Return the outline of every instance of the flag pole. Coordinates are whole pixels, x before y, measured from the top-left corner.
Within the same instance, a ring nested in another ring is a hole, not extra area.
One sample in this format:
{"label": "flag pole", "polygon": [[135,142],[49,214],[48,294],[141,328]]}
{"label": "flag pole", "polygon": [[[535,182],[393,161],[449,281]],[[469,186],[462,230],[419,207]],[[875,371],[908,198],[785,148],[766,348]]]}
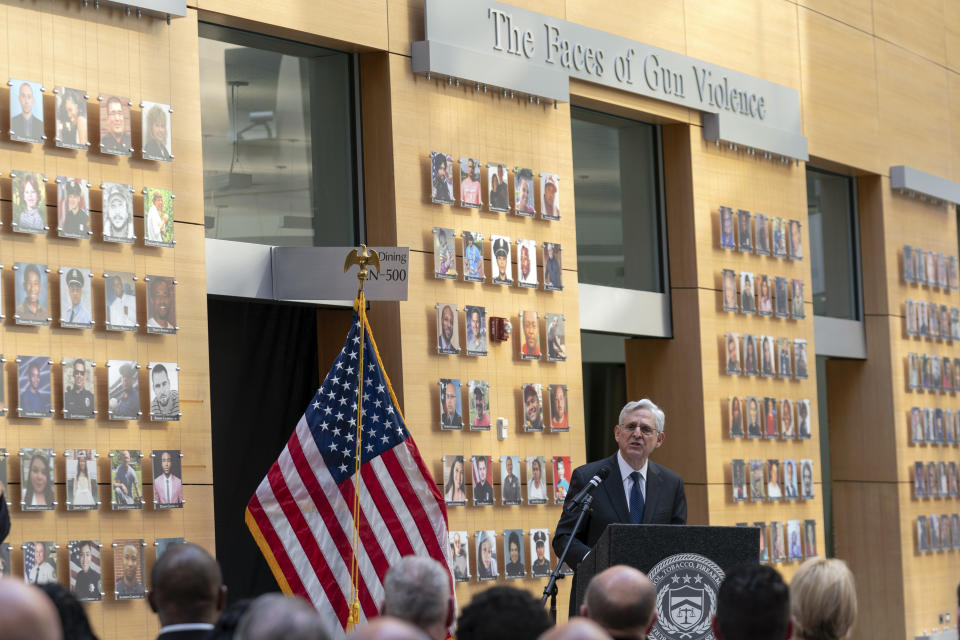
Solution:
{"label": "flag pole", "polygon": [[355,467],[353,517],[353,538],[351,572],[351,596],[347,626],[348,630],[356,626],[360,619],[360,608],[358,596],[358,559],[360,516],[359,512],[360,486],[360,471],[362,459],[361,436],[362,438],[364,356],[365,352],[366,314],[365,282],[369,275],[369,268],[374,267],[380,272],[380,262],[378,253],[367,249],[366,244],[361,244],[359,250],[354,249],[348,253],[344,266],[345,274],[354,263],[359,266],[358,275],[359,286],[355,306],[360,318],[360,342],[358,370]]}

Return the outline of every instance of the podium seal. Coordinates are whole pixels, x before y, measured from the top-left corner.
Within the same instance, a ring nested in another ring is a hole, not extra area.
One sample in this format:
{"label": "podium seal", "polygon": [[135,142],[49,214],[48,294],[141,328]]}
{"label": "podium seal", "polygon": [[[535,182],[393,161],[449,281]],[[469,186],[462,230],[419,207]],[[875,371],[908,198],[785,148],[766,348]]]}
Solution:
{"label": "podium seal", "polygon": [[716,612],[718,591],[725,575],[718,565],[708,558],[693,552],[669,556],[653,567],[648,576],[655,586],[657,593],[656,610],[658,619],[649,637],[653,640],[714,640],[710,625],[712,616]]}

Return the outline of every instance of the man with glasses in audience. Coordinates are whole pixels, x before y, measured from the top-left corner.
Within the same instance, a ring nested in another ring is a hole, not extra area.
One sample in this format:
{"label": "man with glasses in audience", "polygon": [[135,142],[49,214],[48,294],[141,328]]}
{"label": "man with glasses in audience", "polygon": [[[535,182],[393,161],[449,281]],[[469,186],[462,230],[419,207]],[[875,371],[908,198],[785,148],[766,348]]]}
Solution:
{"label": "man with glasses in audience", "polygon": [[[649,460],[650,454],[663,443],[665,418],[663,411],[649,399],[628,402],[622,409],[613,434],[620,450],[611,457],[581,466],[573,471],[563,512],[557,525],[553,543],[554,552],[560,555],[573,531],[579,512],[579,508],[568,508],[580,491],[603,469],[607,470],[606,478],[592,492],[592,509],[586,516],[572,544],[565,562],[574,570],[593,548],[608,524],[614,523],[657,524],[685,525],[687,508],[682,479],[674,472]],[[576,574],[570,602],[570,615],[575,615]]]}

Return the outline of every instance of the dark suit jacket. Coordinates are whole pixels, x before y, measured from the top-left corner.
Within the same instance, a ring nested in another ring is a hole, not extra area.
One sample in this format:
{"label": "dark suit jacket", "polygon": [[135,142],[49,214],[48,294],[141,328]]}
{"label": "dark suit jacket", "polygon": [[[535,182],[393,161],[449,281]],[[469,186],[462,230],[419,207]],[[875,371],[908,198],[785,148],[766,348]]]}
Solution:
{"label": "dark suit jacket", "polygon": [[210,631],[206,630],[184,630],[182,631],[176,631],[160,634],[157,638],[157,640],[205,640],[210,635]]}
{"label": "dark suit jacket", "polygon": [[[570,502],[602,467],[609,468],[609,476],[592,492],[593,500],[592,507],[572,544],[566,560],[570,567],[575,569],[596,543],[609,523],[630,523],[630,516],[616,454],[608,458],[581,466],[573,472],[566,500]],[[646,482],[643,524],[676,524],[681,525],[686,523],[686,500],[681,476],[649,460]],[[553,540],[553,549],[559,558],[578,518],[578,510],[562,513]]]}

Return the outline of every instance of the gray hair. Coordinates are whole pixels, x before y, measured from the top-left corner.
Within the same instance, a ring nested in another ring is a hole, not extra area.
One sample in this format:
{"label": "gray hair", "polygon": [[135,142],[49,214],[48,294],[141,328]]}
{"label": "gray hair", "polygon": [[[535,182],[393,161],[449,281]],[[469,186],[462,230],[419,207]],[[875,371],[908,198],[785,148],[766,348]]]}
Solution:
{"label": "gray hair", "polygon": [[327,640],[328,636],[323,628],[321,619],[310,603],[298,596],[286,596],[276,593],[267,593],[255,599],[240,620],[234,637],[238,640]]}
{"label": "gray hair", "polygon": [[647,409],[653,414],[655,421],[657,433],[663,433],[665,424],[665,414],[657,405],[647,398],[636,401],[630,401],[624,406],[619,415],[618,424],[622,425],[624,420],[627,415],[639,409]]}
{"label": "gray hair", "polygon": [[385,576],[383,584],[385,595],[381,613],[390,616],[405,620],[421,628],[446,621],[450,596],[450,575],[446,567],[432,558],[410,555],[402,558],[391,566]]}

